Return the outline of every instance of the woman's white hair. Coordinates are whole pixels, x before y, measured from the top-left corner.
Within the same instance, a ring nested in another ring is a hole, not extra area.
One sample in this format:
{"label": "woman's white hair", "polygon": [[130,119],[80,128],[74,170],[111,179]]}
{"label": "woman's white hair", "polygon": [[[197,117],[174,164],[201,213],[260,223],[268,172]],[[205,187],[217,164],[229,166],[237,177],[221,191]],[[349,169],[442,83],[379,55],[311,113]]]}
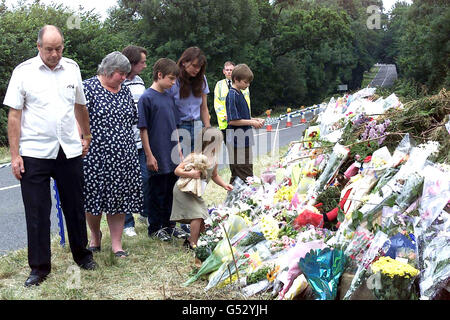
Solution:
{"label": "woman's white hair", "polygon": [[121,72],[128,74],[131,70],[131,65],[127,57],[118,51],[114,51],[105,56],[102,61],[98,68],[97,75],[103,75],[109,77],[116,71]]}

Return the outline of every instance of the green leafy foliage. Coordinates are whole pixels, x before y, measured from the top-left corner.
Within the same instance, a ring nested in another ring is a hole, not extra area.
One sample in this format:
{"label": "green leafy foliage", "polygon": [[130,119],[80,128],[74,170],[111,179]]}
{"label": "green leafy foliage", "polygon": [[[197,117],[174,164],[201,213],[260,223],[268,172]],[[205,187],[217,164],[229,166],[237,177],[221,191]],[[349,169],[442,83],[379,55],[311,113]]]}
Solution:
{"label": "green leafy foliage", "polygon": [[[207,78],[211,93],[216,82],[223,78],[222,70],[225,60],[248,64],[254,73],[254,80],[251,85],[251,107],[253,116],[262,116],[265,110],[315,104],[336,93],[337,84],[348,84],[350,91],[361,86],[364,71],[369,70],[375,62],[382,60],[396,62],[400,73],[415,82],[404,84],[404,92],[427,92],[422,89],[423,83],[431,88],[449,83],[448,68],[450,64],[448,60],[449,9],[445,1],[415,1],[413,5],[397,4],[389,21],[386,14],[381,15],[382,28],[371,30],[366,24],[368,18],[367,7],[371,5],[383,6],[381,0],[325,0],[307,1],[229,0],[225,1],[205,0],[118,0],[118,6],[110,10],[105,21],[100,21],[100,17],[90,11],[78,10],[76,14],[81,20],[80,28],[69,29],[66,20],[76,12],[62,5],[20,2],[12,10],[0,3],[0,76],[5,80],[0,85],[0,100],[3,100],[11,73],[15,66],[37,54],[36,43],[37,32],[44,24],[55,24],[61,28],[65,37],[65,47],[64,56],[74,59],[80,66],[83,79],[93,76],[102,58],[108,53],[131,44],[142,46],[148,50],[147,67],[141,75],[147,85],[151,84],[153,63],[163,56],[177,61],[183,51],[190,46],[199,46],[207,56]],[[6,145],[7,106],[0,106],[0,145]],[[208,103],[212,124],[216,121],[213,105],[213,94],[209,94]],[[423,49],[416,50],[421,44]]]}
{"label": "green leafy foliage", "polygon": [[386,49],[386,61],[395,63],[398,68],[399,75],[403,78],[416,82],[422,86],[426,93],[436,93],[443,87],[448,88],[450,85],[450,57],[448,53],[450,26],[450,6],[448,1],[432,1],[418,0],[409,5],[404,2],[397,3],[391,13],[391,18],[387,26],[387,31],[384,42]]}
{"label": "green leafy foliage", "polygon": [[263,280],[267,278],[268,271],[269,272],[270,272],[272,268],[271,266],[262,266],[252,273],[247,276],[247,285],[253,284]]}

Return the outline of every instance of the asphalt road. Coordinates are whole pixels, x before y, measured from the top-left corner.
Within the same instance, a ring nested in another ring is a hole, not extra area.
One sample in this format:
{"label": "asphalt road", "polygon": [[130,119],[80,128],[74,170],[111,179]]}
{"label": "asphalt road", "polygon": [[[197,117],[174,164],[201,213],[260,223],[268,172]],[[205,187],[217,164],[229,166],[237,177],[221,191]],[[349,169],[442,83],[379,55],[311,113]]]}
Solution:
{"label": "asphalt road", "polygon": [[[10,251],[21,249],[27,247],[27,242],[26,227],[24,209],[19,182],[12,174],[10,166],[0,168],[0,255],[4,255]],[[286,145],[293,141],[301,139],[303,132],[309,123],[300,124],[300,117],[292,118],[292,127],[286,128],[286,119],[279,122],[278,134],[276,134],[277,124],[272,125],[272,132],[267,132],[266,128],[254,130],[255,146],[253,147],[254,155],[266,154],[272,151],[276,135],[275,147],[281,147]],[[51,181],[52,206],[51,219],[51,229],[52,233],[58,233],[59,231],[57,215],[56,202],[54,197],[55,193],[53,189],[53,181]],[[222,159],[219,168],[222,168],[228,164],[228,157],[226,153],[226,148],[223,148],[223,153],[219,159]],[[311,119],[314,115],[313,110],[304,115],[307,120]],[[67,233],[65,233],[66,243],[68,246]]]}
{"label": "asphalt road", "polygon": [[392,64],[379,64],[380,68],[377,74],[370,84],[371,87],[388,87],[392,86],[394,82],[397,78],[397,75],[396,66]]}
{"label": "asphalt road", "polygon": [[[1,169],[0,170],[0,255],[5,255],[8,251],[20,249],[26,247],[27,243],[26,227],[24,209],[19,182],[12,174],[11,167],[6,167]],[[51,228],[52,232],[58,232],[58,223],[56,205],[56,201],[52,198],[53,202],[51,216]],[[54,197],[54,192],[52,188],[51,190]],[[53,182],[52,180],[51,186],[53,186]]]}

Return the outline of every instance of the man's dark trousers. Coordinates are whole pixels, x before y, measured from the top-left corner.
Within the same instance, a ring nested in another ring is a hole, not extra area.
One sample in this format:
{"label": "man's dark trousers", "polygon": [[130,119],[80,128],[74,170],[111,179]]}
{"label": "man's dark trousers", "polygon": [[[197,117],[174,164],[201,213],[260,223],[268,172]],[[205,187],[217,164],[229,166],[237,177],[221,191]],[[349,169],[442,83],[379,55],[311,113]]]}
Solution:
{"label": "man's dark trousers", "polygon": [[70,246],[74,261],[79,265],[83,264],[92,259],[92,253],[86,248],[88,242],[87,238],[86,219],[84,209],[83,184],[83,166],[81,156],[68,160],[60,147],[57,159],[41,159],[23,156],[25,171],[22,175],[21,184],[22,196],[25,208],[28,242],[28,260],[32,275],[45,276],[51,272],[50,225],[51,202],[50,177],[52,177],[56,182],[60,197],[61,205],[65,218]]}

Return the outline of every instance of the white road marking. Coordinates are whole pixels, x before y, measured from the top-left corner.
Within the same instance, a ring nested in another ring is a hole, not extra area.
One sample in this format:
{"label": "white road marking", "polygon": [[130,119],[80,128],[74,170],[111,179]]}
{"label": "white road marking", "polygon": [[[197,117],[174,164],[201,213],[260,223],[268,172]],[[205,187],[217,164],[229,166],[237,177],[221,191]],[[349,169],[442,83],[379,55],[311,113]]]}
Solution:
{"label": "white road marking", "polygon": [[6,187],[0,188],[0,191],[2,191],[18,187],[20,187],[20,184],[16,184],[18,185],[14,185]]}
{"label": "white road marking", "polygon": [[384,79],[381,85],[382,88],[385,82],[389,77],[390,72],[388,72],[392,69],[391,67],[387,67],[387,71]]}
{"label": "white road marking", "polygon": [[[302,124],[293,125],[292,127],[288,127],[280,129],[277,130],[280,131],[294,128],[299,126],[306,125],[306,123],[302,123]],[[254,136],[259,136],[265,134],[267,134],[268,131],[267,130],[262,133],[254,134]],[[263,129],[258,129],[261,130],[265,130]],[[274,132],[273,130],[272,132]]]}

